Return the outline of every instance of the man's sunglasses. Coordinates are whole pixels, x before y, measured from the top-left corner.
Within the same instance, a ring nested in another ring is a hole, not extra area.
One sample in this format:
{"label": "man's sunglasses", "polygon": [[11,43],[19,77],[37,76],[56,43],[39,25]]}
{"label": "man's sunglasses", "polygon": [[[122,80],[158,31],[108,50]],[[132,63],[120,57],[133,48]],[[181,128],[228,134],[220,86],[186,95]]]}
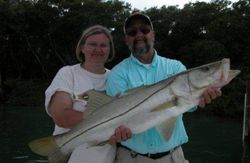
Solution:
{"label": "man's sunglasses", "polygon": [[138,31],[142,32],[143,34],[147,34],[151,31],[150,27],[144,26],[142,26],[138,28],[134,27],[129,28],[126,30],[126,34],[133,37],[134,36],[136,35]]}

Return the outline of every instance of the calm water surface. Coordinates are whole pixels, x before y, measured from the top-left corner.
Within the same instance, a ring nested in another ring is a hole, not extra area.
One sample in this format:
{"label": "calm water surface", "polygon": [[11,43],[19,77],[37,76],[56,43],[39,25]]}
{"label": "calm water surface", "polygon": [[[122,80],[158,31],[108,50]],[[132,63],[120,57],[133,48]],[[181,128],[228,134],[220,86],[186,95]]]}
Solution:
{"label": "calm water surface", "polygon": [[[184,117],[185,123],[189,137],[189,142],[183,146],[186,157],[191,163],[250,163],[250,151],[249,146],[243,146],[241,141],[242,135],[242,120],[233,120],[218,118],[210,116],[206,116],[194,113],[187,113]],[[11,108],[7,107],[5,113],[0,113],[1,118],[0,127],[0,142],[1,147],[0,154],[0,163],[45,163],[47,162],[46,158],[33,154],[29,149],[27,145],[28,142],[36,138],[48,136],[52,133],[53,128],[53,124],[50,118],[48,117],[43,108]],[[0,112],[4,108],[1,106]]]}

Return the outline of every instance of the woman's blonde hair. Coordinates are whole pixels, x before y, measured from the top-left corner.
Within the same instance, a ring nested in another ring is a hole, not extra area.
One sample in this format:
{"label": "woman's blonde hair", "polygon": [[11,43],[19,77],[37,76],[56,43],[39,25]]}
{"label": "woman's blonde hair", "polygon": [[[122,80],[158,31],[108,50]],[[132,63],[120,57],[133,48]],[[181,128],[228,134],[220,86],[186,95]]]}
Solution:
{"label": "woman's blonde hair", "polygon": [[114,58],[115,53],[114,48],[113,37],[112,39],[111,31],[109,30],[105,27],[101,25],[95,25],[93,26],[92,26],[83,31],[82,35],[79,41],[78,42],[76,49],[76,56],[79,62],[84,62],[84,59],[85,61],[84,55],[81,50],[81,45],[85,44],[86,39],[90,36],[97,34],[105,34],[109,40],[110,46],[110,53],[107,61],[109,62],[110,61]]}

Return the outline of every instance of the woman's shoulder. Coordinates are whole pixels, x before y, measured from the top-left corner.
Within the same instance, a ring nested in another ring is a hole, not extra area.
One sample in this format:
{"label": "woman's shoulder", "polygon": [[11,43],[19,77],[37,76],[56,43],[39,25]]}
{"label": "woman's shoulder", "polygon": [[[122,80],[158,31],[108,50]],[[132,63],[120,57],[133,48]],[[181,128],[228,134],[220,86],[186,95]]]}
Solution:
{"label": "woman's shoulder", "polygon": [[57,73],[59,75],[67,75],[65,76],[72,74],[72,72],[74,72],[79,71],[80,67],[80,64],[76,64],[74,65],[67,65],[60,68]]}
{"label": "woman's shoulder", "polygon": [[80,64],[77,64],[73,65],[68,65],[64,66],[59,69],[59,72],[68,72],[74,70],[76,70],[80,68]]}

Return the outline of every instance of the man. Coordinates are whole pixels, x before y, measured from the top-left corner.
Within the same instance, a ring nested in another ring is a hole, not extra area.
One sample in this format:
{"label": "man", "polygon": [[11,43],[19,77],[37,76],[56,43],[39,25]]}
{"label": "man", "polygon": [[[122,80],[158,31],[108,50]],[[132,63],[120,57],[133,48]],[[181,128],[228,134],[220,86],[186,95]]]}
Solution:
{"label": "man", "polygon": [[[123,94],[126,90],[144,85],[149,85],[158,82],[182,71],[186,70],[185,66],[180,61],[169,59],[159,56],[157,52],[154,48],[155,34],[152,23],[149,17],[139,12],[134,13],[125,20],[124,26],[125,40],[126,44],[131,51],[131,55],[113,68],[108,78],[106,88],[107,93],[113,96],[119,93]],[[120,163],[163,163],[186,163],[188,162],[184,157],[181,146],[188,141],[188,137],[186,133],[181,115],[177,119],[175,128],[168,142],[164,141],[160,136],[156,129],[157,128],[152,128],[142,133],[133,135],[126,126],[122,126],[116,129],[115,134],[110,138],[110,143],[118,142],[117,162]],[[213,99],[221,95],[221,91],[214,88],[210,88],[205,91],[203,96],[200,101],[200,106],[203,107]]]}

